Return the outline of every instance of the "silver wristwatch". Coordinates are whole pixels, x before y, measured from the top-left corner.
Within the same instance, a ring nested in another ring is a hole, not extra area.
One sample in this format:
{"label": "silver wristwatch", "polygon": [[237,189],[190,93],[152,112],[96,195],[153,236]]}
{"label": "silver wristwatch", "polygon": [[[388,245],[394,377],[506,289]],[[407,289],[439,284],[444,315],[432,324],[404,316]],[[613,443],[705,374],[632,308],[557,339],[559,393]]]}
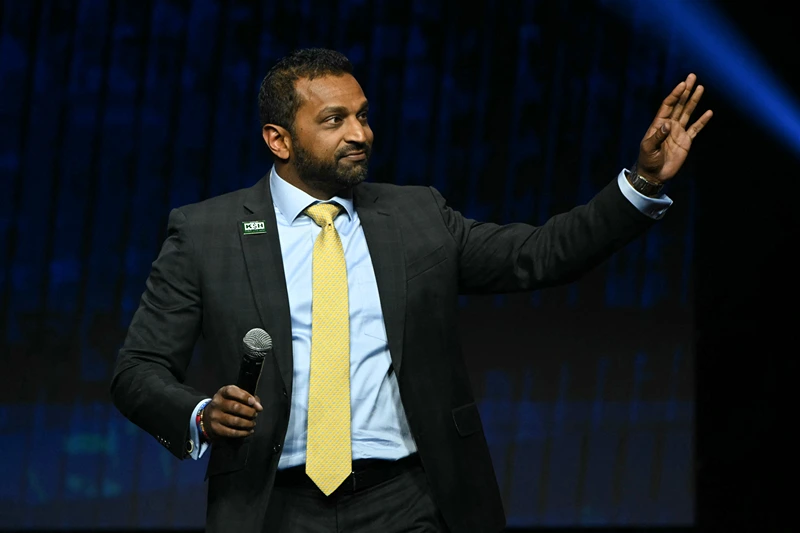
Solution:
{"label": "silver wristwatch", "polygon": [[638,192],[649,197],[657,197],[660,195],[664,185],[660,183],[655,183],[648,180],[638,174],[636,164],[634,164],[630,171],[626,173],[626,177],[631,186]]}

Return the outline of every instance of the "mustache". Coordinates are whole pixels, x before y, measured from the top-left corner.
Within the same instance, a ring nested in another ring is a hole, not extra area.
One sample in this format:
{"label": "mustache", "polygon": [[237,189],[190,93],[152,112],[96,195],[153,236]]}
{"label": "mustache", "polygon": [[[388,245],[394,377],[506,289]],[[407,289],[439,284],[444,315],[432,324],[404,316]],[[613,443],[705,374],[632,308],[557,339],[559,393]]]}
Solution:
{"label": "mustache", "polygon": [[361,144],[352,144],[350,147],[343,149],[336,153],[337,160],[352,154],[359,153],[363,152],[368,159],[371,154],[371,146],[365,143]]}

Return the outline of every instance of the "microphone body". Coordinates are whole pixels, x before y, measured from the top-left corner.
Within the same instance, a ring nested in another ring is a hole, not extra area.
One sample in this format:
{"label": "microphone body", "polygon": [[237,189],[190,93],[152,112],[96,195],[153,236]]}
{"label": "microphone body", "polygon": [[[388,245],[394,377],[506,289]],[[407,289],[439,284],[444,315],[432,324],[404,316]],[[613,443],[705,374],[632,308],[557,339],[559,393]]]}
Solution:
{"label": "microphone body", "polygon": [[236,385],[251,394],[255,395],[263,366],[264,360],[272,351],[272,341],[270,336],[263,329],[257,328],[253,328],[243,337],[243,353]]}

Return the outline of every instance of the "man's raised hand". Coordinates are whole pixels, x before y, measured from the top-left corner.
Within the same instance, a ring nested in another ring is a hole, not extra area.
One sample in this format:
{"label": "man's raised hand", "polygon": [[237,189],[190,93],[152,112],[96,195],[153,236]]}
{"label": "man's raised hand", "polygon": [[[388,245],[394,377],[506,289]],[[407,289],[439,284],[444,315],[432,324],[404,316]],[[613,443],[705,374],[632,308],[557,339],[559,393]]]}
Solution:
{"label": "man's raised hand", "polygon": [[674,177],[685,161],[695,137],[709,121],[713,114],[709,109],[687,129],[689,121],[703,94],[704,88],[701,84],[695,89],[696,76],[690,73],[685,80],[678,84],[664,100],[641,143],[637,167],[638,174],[650,181],[663,183]]}

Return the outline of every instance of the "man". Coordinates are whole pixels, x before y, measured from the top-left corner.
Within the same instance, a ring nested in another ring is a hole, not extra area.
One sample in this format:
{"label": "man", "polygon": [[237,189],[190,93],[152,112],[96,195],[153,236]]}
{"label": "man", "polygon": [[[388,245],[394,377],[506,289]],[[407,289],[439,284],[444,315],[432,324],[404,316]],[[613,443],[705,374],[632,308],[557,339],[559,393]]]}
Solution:
{"label": "man", "polygon": [[[711,111],[686,127],[703,91],[692,74],[668,95],[643,139],[635,170],[623,172],[587,204],[550,220],[543,226],[483,224],[460,216],[433,188],[364,183],[373,141],[366,99],[345,56],[325,49],[298,50],[277,63],[263,81],[258,99],[264,140],[275,159],[271,172],[252,187],[171,211],[168,236],[152,270],[117,363],[110,391],[120,412],[154,436],[178,458],[197,457],[210,446],[207,528],[211,531],[263,532],[406,531],[496,532],[503,528],[505,519],[491,460],[459,345],[456,322],[458,294],[528,291],[574,280],[646,230],[671,204],[660,188],[680,170],[695,136],[711,118]],[[258,326],[271,334],[275,355],[265,361],[255,397],[233,385],[240,364],[242,336]],[[221,387],[212,398],[183,384],[195,341],[203,334]]]}

